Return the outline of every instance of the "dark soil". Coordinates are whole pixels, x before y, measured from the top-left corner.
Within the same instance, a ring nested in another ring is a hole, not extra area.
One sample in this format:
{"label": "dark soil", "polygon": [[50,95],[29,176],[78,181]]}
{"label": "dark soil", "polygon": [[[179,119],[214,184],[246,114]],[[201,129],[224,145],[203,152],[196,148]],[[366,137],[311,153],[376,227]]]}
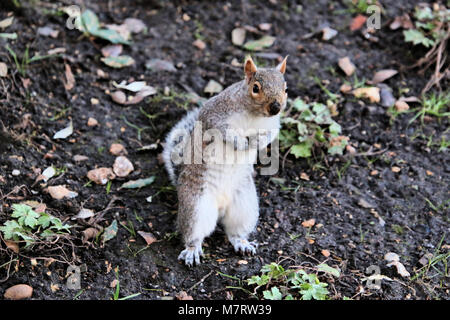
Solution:
{"label": "dark soil", "polygon": [[[347,96],[339,103],[337,120],[357,152],[357,156],[330,157],[305,160],[287,156],[276,177],[257,176],[256,181],[260,196],[260,220],[253,238],[261,244],[255,257],[245,257],[235,254],[220,227],[204,244],[205,258],[200,266],[190,270],[176,259],[183,246],[175,228],[177,203],[176,195],[158,158],[165,135],[188,109],[195,107],[185,96],[189,88],[201,96],[208,80],[214,79],[226,87],[242,78],[242,68],[230,65],[233,58],[242,61],[247,52],[231,44],[230,33],[237,26],[273,23],[269,33],[277,37],[275,44],[263,52],[289,56],[286,76],[290,97],[325,103],[328,97],[316,83],[314,77],[327,81],[328,90],[337,93],[346,78],[336,65],[339,58],[349,56],[356,66],[358,79],[371,79],[374,72],[383,69],[398,69],[401,73],[386,81],[396,95],[418,96],[431,74],[419,75],[417,69],[406,69],[426,52],[405,44],[400,30],[391,31],[387,23],[394,17],[413,10],[414,0],[383,1],[382,29],[376,32],[377,42],[366,40],[360,31],[350,32],[349,25],[353,16],[345,1],[300,1],[303,10],[298,13],[295,1],[229,1],[225,3],[208,1],[83,1],[104,23],[120,23],[129,16],[146,21],[148,32],[133,35],[133,44],[123,50],[137,61],[135,65],[121,69],[111,69],[100,61],[100,50],[106,43],[101,40],[82,37],[79,31],[65,28],[66,16],[54,14],[55,3],[25,4],[14,12],[15,21],[5,32],[17,32],[18,40],[0,39],[0,60],[8,64],[8,76],[0,79],[0,154],[1,225],[10,218],[12,204],[27,200],[44,202],[49,212],[72,225],[72,237],[54,245],[37,245],[31,250],[12,254],[0,240],[0,297],[12,285],[25,282],[34,288],[33,299],[112,299],[114,289],[110,285],[118,273],[121,298],[140,292],[136,299],[156,299],[171,297],[184,290],[195,299],[252,299],[247,291],[228,287],[253,288],[240,281],[256,274],[264,264],[280,261],[282,265],[315,268],[321,261],[342,271],[338,279],[319,272],[319,278],[329,284],[330,298],[379,299],[449,299],[449,275],[442,261],[416,279],[412,279],[422,266],[418,261],[427,253],[448,253],[443,262],[448,262],[449,238],[449,194],[450,164],[447,150],[438,150],[441,137],[448,132],[448,119],[430,117],[423,125],[419,120],[409,124],[414,112],[391,119],[386,108]],[[120,226],[116,237],[102,245],[98,242],[81,243],[82,231],[89,227],[88,220],[70,220],[83,207],[105,214],[99,224],[105,228],[114,220],[133,223],[135,231],[152,232],[159,241],[146,247],[144,240]],[[86,173],[95,167],[112,166],[115,158],[108,150],[112,143],[123,143],[136,170],[127,178],[113,180],[109,194],[106,187],[89,183]],[[111,81],[146,80],[161,93],[136,105],[124,106],[114,103],[106,92],[114,90]],[[6,43],[21,57],[28,46],[31,55],[59,47],[67,49],[62,56],[31,63],[22,77],[5,48]],[[52,165],[65,171],[49,181],[48,185],[65,185],[79,196],[70,200],[55,200],[44,190],[47,185],[35,182],[38,172]],[[366,268],[373,265],[393,281],[382,280],[381,289],[372,289],[365,286]],[[69,264],[81,266],[81,290],[67,289],[65,276]],[[145,69],[145,62],[153,58],[168,60],[178,67],[176,72],[155,72]],[[412,277],[403,279],[383,258],[387,252],[396,252]],[[303,37],[325,23],[340,31],[330,42],[321,41],[320,36]],[[118,189],[123,182],[153,176],[157,177],[153,185],[137,190]],[[77,80],[74,89],[66,91],[63,84],[65,63],[70,65]],[[52,140],[54,133],[68,125],[69,119],[73,121],[74,134],[65,140]],[[37,27],[49,26],[60,32],[57,38],[37,35]],[[254,55],[258,64],[275,65],[277,61]],[[198,35],[207,47],[202,51],[191,45]],[[315,218],[315,227],[305,229],[301,222]],[[73,155],[87,155],[88,161],[74,162]],[[87,126],[89,116],[100,122],[95,128]],[[11,7],[0,10],[0,20],[6,18]],[[144,146],[157,143],[157,150],[139,150]],[[99,77],[98,68],[109,74],[106,79]],[[162,94],[166,86],[172,91],[168,97]],[[300,179],[300,173],[307,173],[309,180]],[[332,254],[326,259],[321,250],[327,250]],[[21,170],[19,176],[12,176],[13,169]],[[248,31],[247,38],[259,37]],[[448,89],[448,79],[440,85]],[[400,172],[393,172],[391,167],[400,167]],[[92,98],[99,99],[99,104],[92,104]],[[48,265],[48,256],[56,260]],[[26,89],[23,79],[30,79]],[[36,258],[37,265],[32,265],[31,258]],[[150,120],[145,113],[157,116]],[[378,215],[386,222],[379,223]]]}

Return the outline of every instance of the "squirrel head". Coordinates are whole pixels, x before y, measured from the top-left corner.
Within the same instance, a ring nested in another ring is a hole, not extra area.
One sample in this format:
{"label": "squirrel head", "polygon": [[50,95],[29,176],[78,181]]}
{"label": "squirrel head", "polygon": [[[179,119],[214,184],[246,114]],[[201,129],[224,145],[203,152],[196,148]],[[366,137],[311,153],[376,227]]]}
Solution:
{"label": "squirrel head", "polygon": [[246,59],[244,67],[246,88],[252,103],[250,103],[251,108],[250,112],[254,114],[270,117],[279,114],[281,110],[285,107],[287,98],[287,85],[284,76],[286,69],[287,55],[285,58],[276,68],[257,68],[251,57],[250,56]]}

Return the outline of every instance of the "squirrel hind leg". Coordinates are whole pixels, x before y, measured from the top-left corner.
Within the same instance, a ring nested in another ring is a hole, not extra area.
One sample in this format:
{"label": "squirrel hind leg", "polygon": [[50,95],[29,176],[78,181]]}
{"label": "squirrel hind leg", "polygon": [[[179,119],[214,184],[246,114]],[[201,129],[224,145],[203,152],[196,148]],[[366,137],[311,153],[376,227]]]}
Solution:
{"label": "squirrel hind leg", "polygon": [[[215,229],[219,215],[218,213],[218,209],[213,197],[208,193],[203,193],[193,204],[191,199],[196,199],[192,195],[181,192],[181,198],[179,197],[180,202],[179,207],[184,209],[179,210],[178,221],[179,228],[182,234],[186,248],[180,253],[178,260],[184,260],[185,264],[189,266],[200,263],[200,257],[203,253],[202,248],[203,239],[211,234]],[[186,195],[187,200],[183,198],[183,194]]]}
{"label": "squirrel hind leg", "polygon": [[255,187],[251,178],[249,178],[244,188],[241,188],[235,192],[233,199],[222,220],[228,239],[233,246],[235,251],[240,253],[252,255],[256,253],[257,245],[254,241],[248,241],[248,237],[255,228],[257,223],[259,212],[258,201]]}

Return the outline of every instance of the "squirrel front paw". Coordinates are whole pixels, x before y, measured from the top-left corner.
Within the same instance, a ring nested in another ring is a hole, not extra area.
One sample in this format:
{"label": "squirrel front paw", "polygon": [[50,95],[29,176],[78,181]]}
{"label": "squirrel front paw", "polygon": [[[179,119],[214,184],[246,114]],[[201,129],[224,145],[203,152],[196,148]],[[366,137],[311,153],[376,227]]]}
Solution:
{"label": "squirrel front paw", "polygon": [[249,242],[247,239],[241,238],[233,238],[229,240],[233,246],[235,251],[238,253],[253,255],[256,254],[256,249],[258,245],[257,245],[256,241]]}
{"label": "squirrel front paw", "polygon": [[202,262],[200,262],[200,258],[203,254],[203,252],[201,246],[190,246],[183,250],[178,257],[178,260],[184,260],[185,264],[191,268],[194,264],[198,265]]}

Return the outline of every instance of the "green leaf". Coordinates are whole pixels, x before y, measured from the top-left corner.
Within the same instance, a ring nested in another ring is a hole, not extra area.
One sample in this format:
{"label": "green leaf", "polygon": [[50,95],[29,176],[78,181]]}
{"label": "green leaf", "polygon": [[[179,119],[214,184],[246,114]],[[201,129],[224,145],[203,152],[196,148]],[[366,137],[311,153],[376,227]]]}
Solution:
{"label": "green leaf", "polygon": [[336,136],[340,134],[342,130],[341,127],[337,122],[333,121],[329,127],[329,133],[330,131],[331,135]]}
{"label": "green leaf", "polygon": [[104,39],[114,44],[126,44],[128,45],[132,43],[128,41],[123,38],[117,31],[109,29],[99,29],[94,32],[90,33],[93,35]]}
{"label": "green leaf", "polygon": [[416,19],[421,20],[433,20],[434,18],[433,12],[432,11],[430,7],[426,7],[422,8],[416,7],[415,15]]}
{"label": "green leaf", "polygon": [[244,48],[247,50],[252,51],[260,51],[264,49],[265,48],[272,46],[274,42],[276,39],[275,37],[269,36],[266,35],[261,38],[257,40],[251,41],[249,41],[244,44]]}
{"label": "green leaf", "polygon": [[297,122],[297,128],[298,134],[302,136],[308,134],[308,130],[307,126],[303,123],[299,122],[298,124]]}
{"label": "green leaf", "polygon": [[152,176],[148,178],[135,180],[129,181],[121,185],[120,189],[124,188],[129,189],[141,188],[149,185],[153,183],[155,179],[155,176]]}
{"label": "green leaf", "polygon": [[323,271],[324,272],[332,275],[338,278],[339,276],[340,278],[340,271],[337,269],[329,266],[325,263],[322,263],[317,266],[317,267],[319,271]]}
{"label": "green leaf", "polygon": [[306,158],[311,156],[311,152],[312,146],[311,142],[307,141],[305,141],[295,145],[291,148],[290,153],[294,155],[296,158],[303,157],[301,158]]}
{"label": "green leaf", "polygon": [[110,240],[114,238],[117,234],[118,229],[118,225],[116,220],[113,220],[113,221],[110,226],[109,226],[105,229],[103,234],[102,236],[103,242],[105,242]]}
{"label": "green leaf", "polygon": [[98,18],[96,14],[92,11],[88,9],[83,12],[81,16],[81,20],[83,29],[90,34],[92,34],[97,31],[100,27],[100,23]]}
{"label": "green leaf", "polygon": [[418,30],[414,29],[409,29],[411,30],[405,30],[403,31],[404,37],[406,42],[412,42],[414,45],[421,44],[427,47],[434,45],[435,41],[426,37],[423,33]]}
{"label": "green leaf", "polygon": [[293,103],[293,107],[298,111],[303,111],[309,109],[309,105],[305,103],[302,99],[298,98],[296,98]]}
{"label": "green leaf", "polygon": [[16,40],[18,38],[17,33],[0,33],[0,38],[10,39],[12,40]]}
{"label": "green leaf", "polygon": [[101,61],[105,63],[107,65],[114,68],[122,68],[128,66],[129,66],[135,63],[135,60],[131,57],[127,55],[124,55],[120,56],[112,57],[112,56],[101,58]]}
{"label": "green leaf", "polygon": [[15,232],[16,232],[23,229],[21,227],[16,220],[9,220],[5,222],[3,226],[0,227],[0,231],[2,231],[5,239],[12,239]]}
{"label": "green leaf", "polygon": [[265,299],[272,300],[280,300],[282,299],[282,295],[278,288],[276,287],[272,287],[270,291],[269,290],[263,291],[263,295]]}
{"label": "green leaf", "polygon": [[300,119],[304,120],[305,121],[312,121],[315,117],[313,113],[313,112],[308,109],[304,110],[301,114]]}

